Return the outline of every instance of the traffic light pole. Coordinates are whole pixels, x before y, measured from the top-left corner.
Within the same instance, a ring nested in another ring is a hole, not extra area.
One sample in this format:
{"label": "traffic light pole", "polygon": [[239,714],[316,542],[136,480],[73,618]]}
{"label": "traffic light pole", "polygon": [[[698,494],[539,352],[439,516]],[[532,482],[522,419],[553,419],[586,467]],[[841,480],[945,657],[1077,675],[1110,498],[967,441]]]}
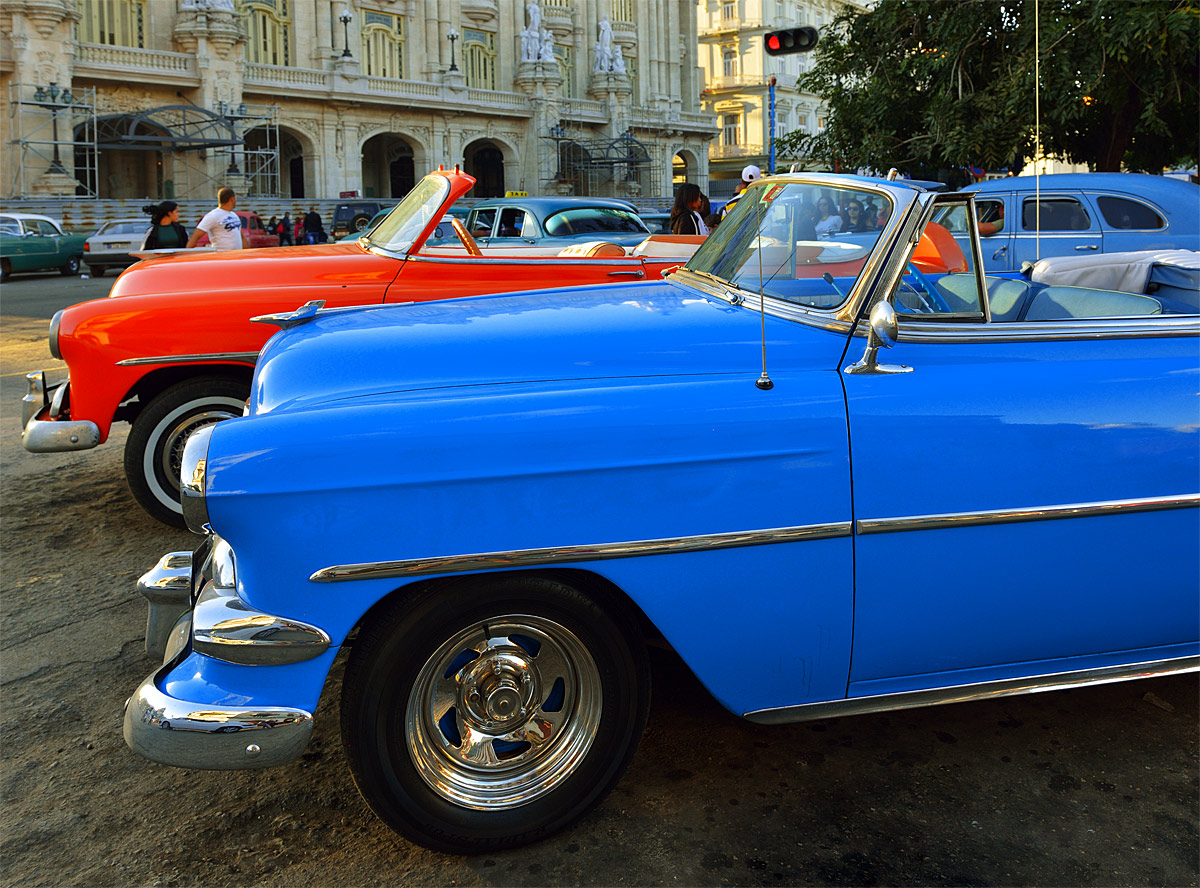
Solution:
{"label": "traffic light pole", "polygon": [[768,173],[772,175],[775,173],[776,149],[775,143],[776,125],[776,101],[775,96],[776,78],[773,76],[769,78],[769,140]]}

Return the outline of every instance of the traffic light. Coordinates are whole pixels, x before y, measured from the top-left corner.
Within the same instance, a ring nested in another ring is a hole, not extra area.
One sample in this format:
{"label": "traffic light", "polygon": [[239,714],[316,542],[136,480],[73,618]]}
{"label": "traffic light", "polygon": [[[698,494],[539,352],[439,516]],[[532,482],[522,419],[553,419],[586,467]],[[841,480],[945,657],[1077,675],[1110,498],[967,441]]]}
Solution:
{"label": "traffic light", "polygon": [[766,53],[771,56],[812,51],[816,47],[818,40],[818,31],[812,27],[800,27],[769,32],[764,37],[764,44]]}

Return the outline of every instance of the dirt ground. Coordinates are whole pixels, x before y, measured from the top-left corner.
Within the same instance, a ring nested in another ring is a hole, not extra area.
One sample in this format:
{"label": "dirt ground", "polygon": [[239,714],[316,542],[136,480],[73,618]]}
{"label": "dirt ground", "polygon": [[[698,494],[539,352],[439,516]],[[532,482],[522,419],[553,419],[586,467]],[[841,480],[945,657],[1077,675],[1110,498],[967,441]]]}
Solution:
{"label": "dirt ground", "polygon": [[366,808],[349,778],[338,735],[336,674],[319,711],[313,744],[299,761],[269,771],[193,772],[153,764],[128,751],[120,735],[123,702],[155,665],[142,649],[146,606],[134,592],[136,578],[167,551],[193,547],[193,536],[157,525],[134,504],[120,472],[122,439],[83,454],[33,456],[19,448],[20,372],[48,366],[43,319],[5,318],[0,329],[0,755],[0,883],[13,886],[244,885],[1196,885],[1198,878],[1198,697],[1195,675],[784,727],[757,727],[725,713],[670,654],[655,654],[655,702],[639,755],[613,796],[573,828],[532,848],[478,857],[449,857],[414,847],[387,830]]}

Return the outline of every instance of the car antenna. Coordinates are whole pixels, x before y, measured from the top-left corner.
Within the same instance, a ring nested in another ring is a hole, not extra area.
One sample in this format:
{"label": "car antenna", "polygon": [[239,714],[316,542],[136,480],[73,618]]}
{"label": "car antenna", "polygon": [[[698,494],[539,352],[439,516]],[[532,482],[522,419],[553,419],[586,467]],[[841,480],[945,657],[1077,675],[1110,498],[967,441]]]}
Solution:
{"label": "car antenna", "polygon": [[762,232],[763,204],[761,200],[756,200],[756,213],[758,217],[756,236],[759,270],[761,344],[762,348],[762,369],[760,377],[756,380],[755,385],[761,390],[766,391],[773,388],[773,383],[767,374],[766,355],[765,318],[765,288],[762,253],[763,249]]}

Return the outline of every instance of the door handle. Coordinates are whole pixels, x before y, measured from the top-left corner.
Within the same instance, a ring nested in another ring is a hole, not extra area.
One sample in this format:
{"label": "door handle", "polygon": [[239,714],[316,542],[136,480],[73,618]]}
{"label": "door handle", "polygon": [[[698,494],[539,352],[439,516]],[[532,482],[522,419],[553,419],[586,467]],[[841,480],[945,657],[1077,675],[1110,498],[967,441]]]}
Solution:
{"label": "door handle", "polygon": [[992,259],[995,260],[1006,254],[1007,249],[1007,245],[1001,247],[992,254]]}
{"label": "door handle", "polygon": [[1094,244],[1087,244],[1085,245],[1079,245],[1074,248],[1076,251],[1091,250],[1093,251],[1098,250],[1098,245]]}
{"label": "door handle", "polygon": [[644,272],[641,268],[636,270],[627,270],[613,271],[608,273],[608,276],[633,276],[639,278],[644,277]]}

